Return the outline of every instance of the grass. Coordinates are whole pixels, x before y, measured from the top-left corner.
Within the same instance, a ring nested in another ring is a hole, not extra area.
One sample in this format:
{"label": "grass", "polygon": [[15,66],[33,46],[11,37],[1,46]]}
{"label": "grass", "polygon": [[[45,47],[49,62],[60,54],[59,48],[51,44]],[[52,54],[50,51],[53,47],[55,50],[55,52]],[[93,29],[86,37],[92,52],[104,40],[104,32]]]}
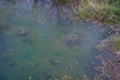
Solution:
{"label": "grass", "polygon": [[120,24],[120,5],[119,7],[120,3],[120,2],[116,2],[111,4],[106,1],[108,0],[104,0],[107,2],[101,2],[97,0],[82,0],[80,5],[82,5],[82,9],[81,7],[80,10],[78,12],[78,16],[82,19],[88,19],[94,21],[100,22],[103,23],[116,24]]}
{"label": "grass", "polygon": [[[73,6],[74,8],[75,6],[74,10],[75,8],[76,10],[76,4],[78,8],[77,10],[77,14],[81,19],[85,20],[85,19],[93,21],[100,22],[106,24],[120,24],[120,0],[53,0],[58,4],[63,5],[68,4]],[[76,12],[76,11],[75,9],[75,14]]]}

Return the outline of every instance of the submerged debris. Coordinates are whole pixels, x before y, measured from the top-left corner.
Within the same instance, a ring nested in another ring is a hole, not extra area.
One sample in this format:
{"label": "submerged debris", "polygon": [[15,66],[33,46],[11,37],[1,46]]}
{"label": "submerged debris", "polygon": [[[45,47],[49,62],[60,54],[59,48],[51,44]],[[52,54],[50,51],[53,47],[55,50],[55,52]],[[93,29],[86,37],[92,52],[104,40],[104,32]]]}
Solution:
{"label": "submerged debris", "polygon": [[5,30],[9,30],[11,26],[9,25],[11,24],[2,24],[0,28],[1,29]]}
{"label": "submerged debris", "polygon": [[30,32],[27,30],[23,28],[21,28],[16,31],[17,36],[21,37],[25,37],[29,36]]}
{"label": "submerged debris", "polygon": [[26,43],[33,44],[34,42],[30,39],[21,39],[21,41]]}

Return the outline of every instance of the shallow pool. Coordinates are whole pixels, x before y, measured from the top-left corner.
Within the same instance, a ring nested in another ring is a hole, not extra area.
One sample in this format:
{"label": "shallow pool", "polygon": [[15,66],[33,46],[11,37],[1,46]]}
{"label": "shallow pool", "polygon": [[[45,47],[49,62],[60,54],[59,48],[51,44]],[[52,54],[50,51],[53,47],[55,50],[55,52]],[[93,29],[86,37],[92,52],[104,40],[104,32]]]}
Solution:
{"label": "shallow pool", "polygon": [[96,74],[93,67],[96,66],[92,63],[97,63],[95,56],[100,53],[98,53],[95,47],[99,43],[102,36],[98,25],[95,25],[89,22],[77,21],[79,22],[72,22],[69,20],[65,19],[59,20],[57,13],[53,10],[48,9],[47,7],[41,6],[33,7],[32,2],[23,2],[21,1],[17,3],[12,3],[2,2],[1,0],[0,4],[0,80],[32,80],[45,80],[56,80],[66,75],[71,77],[72,79],[73,80],[81,79],[83,75],[87,75],[92,78]]}

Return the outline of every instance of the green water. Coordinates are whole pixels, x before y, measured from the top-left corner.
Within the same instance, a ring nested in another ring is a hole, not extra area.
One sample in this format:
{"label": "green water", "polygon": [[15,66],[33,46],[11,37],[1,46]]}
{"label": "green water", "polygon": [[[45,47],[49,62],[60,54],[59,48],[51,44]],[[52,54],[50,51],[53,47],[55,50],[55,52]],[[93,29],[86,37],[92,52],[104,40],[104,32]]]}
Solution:
{"label": "green water", "polygon": [[[38,7],[37,11],[36,9],[33,10],[23,6],[20,5],[25,3],[14,4],[8,3],[1,3],[0,6],[0,26],[6,26],[6,24],[11,28],[7,30],[1,30],[0,37],[0,80],[28,80],[28,76],[32,76],[32,80],[48,80],[51,78],[52,80],[63,77],[65,75],[71,76],[74,80],[83,76],[89,73],[93,74],[95,72],[87,72],[89,71],[85,68],[90,68],[88,66],[92,63],[95,58],[95,56],[97,53],[95,46],[99,43],[101,36],[100,31],[99,33],[99,28],[94,26],[98,26],[90,23],[82,22],[77,22],[72,24],[69,22],[61,23],[57,17],[57,16],[48,12],[50,11],[44,8],[45,7]],[[79,45],[74,45],[70,46],[70,47],[65,44],[64,45],[64,40],[68,38],[71,34],[75,34],[79,35],[81,40]],[[22,28],[26,29],[25,30],[29,31],[29,35],[25,37],[17,36],[16,31]]]}

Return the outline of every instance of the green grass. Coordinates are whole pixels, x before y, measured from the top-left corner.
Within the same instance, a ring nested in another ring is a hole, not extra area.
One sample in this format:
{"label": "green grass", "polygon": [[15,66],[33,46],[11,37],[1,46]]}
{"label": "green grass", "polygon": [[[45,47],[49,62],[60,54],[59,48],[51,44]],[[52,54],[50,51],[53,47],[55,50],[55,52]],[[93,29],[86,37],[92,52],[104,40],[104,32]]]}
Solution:
{"label": "green grass", "polygon": [[82,8],[80,8],[80,10],[78,12],[78,16],[82,19],[88,19],[92,21],[95,21],[103,23],[112,24],[120,24],[120,6],[119,8],[120,2],[115,2],[111,4],[107,2],[101,2],[97,0],[85,0],[80,4],[82,4]]}

